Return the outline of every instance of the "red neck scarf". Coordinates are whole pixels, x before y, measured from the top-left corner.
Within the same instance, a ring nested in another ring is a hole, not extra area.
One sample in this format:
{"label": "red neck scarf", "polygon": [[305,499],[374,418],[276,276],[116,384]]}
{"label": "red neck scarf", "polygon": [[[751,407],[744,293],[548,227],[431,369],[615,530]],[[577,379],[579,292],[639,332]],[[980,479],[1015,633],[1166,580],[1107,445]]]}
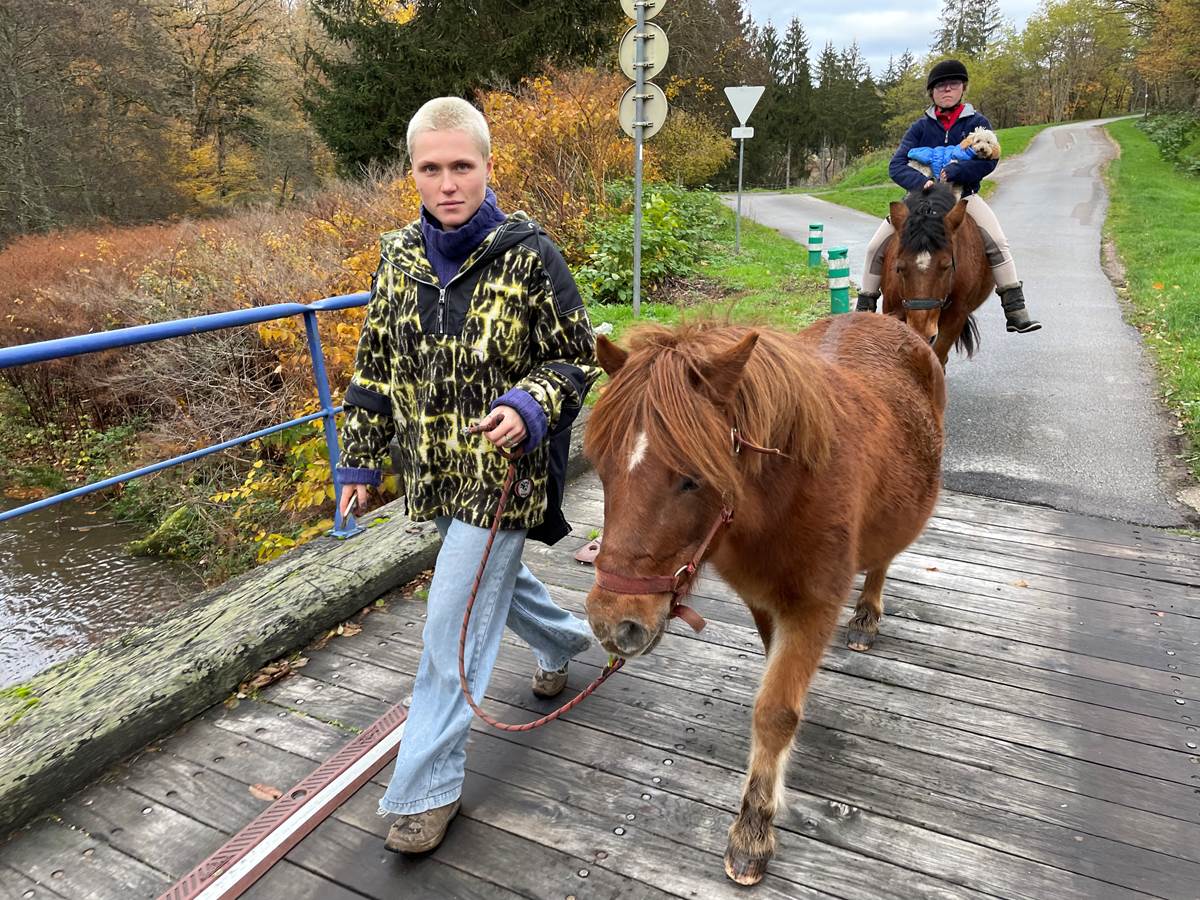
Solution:
{"label": "red neck scarf", "polygon": [[946,110],[939,107],[935,107],[935,114],[938,121],[947,132],[950,129],[960,116],[964,108],[964,104],[961,103],[952,109]]}

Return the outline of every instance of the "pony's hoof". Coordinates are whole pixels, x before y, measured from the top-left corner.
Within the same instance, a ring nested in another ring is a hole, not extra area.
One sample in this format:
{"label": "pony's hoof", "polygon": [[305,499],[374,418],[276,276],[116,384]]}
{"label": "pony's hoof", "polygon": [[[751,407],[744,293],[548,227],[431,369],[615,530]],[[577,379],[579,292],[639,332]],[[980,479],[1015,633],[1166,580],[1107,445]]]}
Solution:
{"label": "pony's hoof", "polygon": [[725,869],[727,876],[736,883],[748,886],[756,884],[764,877],[770,856],[753,857],[727,849],[724,859]]}
{"label": "pony's hoof", "polygon": [[875,642],[876,637],[875,633],[852,627],[848,630],[847,647],[852,650],[862,652],[870,650]]}

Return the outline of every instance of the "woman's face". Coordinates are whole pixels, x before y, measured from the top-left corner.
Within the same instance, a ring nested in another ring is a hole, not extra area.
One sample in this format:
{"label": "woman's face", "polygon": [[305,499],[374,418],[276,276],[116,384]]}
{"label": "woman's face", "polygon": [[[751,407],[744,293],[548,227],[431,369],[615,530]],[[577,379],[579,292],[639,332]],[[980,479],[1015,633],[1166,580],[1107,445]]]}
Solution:
{"label": "woman's face", "polygon": [[935,105],[944,109],[952,109],[960,103],[965,92],[966,84],[960,80],[945,80],[935,85],[931,92]]}
{"label": "woman's face", "polygon": [[484,157],[479,147],[470,134],[460,129],[422,131],[413,137],[412,175],[425,209],[448,229],[458,228],[469,221],[484,201],[488,179],[492,171],[492,159]]}

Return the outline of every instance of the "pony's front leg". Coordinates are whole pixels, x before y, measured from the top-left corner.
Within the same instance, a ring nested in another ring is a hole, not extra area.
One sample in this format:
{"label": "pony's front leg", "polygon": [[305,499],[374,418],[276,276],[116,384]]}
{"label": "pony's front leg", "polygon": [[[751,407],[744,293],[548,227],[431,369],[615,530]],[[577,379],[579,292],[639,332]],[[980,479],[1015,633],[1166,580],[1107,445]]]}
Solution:
{"label": "pony's front leg", "polygon": [[838,604],[833,600],[819,608],[779,615],[774,618],[774,629],[765,671],[755,703],[750,761],[740,811],[730,829],[725,861],[726,874],[737,883],[751,885],[761,880],[775,848],[773,821],[780,807],[789,752],[802,714],[804,698],[836,623]]}

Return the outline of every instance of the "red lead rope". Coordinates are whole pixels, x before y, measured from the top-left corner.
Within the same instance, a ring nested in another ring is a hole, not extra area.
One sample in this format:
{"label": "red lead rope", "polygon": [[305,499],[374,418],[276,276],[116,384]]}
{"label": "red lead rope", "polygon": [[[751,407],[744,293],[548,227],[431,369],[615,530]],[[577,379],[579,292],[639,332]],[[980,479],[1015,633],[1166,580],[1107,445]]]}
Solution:
{"label": "red lead rope", "polygon": [[477,596],[500,522],[510,496],[516,472],[515,460],[510,463],[495,516],[474,582],[465,612],[460,636],[458,657],[460,684],[463,694],[474,713],[486,723],[500,730],[519,732],[529,731],[557,718],[573,708],[624,665],[625,660],[619,657],[606,666],[599,676],[574,698],[558,709],[532,722],[517,725],[500,722],[483,711],[475,702],[470,692],[465,669],[465,651],[470,615]]}

